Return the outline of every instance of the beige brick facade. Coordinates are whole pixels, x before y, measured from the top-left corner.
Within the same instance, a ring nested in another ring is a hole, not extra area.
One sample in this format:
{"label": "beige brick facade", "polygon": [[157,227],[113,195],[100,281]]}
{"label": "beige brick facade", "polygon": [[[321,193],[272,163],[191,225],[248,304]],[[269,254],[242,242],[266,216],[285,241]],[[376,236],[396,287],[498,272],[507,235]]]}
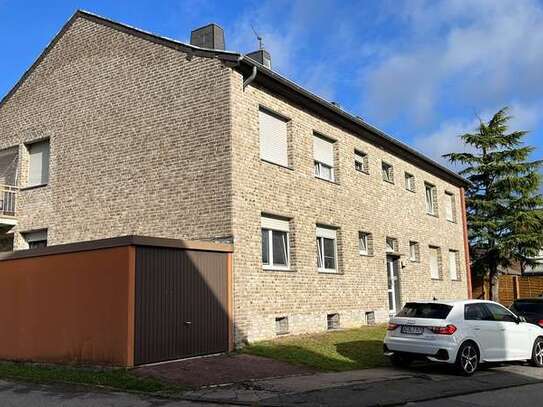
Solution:
{"label": "beige brick facade", "polygon": [[[11,97],[0,108],[0,149],[19,145],[20,186],[24,188],[28,162],[25,143],[49,137],[51,151],[49,184],[19,192],[15,248],[26,248],[20,232],[47,228],[49,245],[132,234],[179,238],[234,241],[234,319],[237,344],[275,336],[275,317],[288,316],[290,334],[326,330],[326,314],[339,312],[342,328],[366,324],[366,312],[374,311],[379,322],[388,317],[385,239],[392,236],[399,242],[401,301],[433,298],[466,298],[467,292],[463,231],[459,188],[360,138],[253,83],[244,90],[242,73],[217,59],[192,56],[85,19],[77,19]],[[290,220],[291,271],[264,271],[261,259],[261,213],[280,215]],[[289,169],[260,160],[258,111],[261,105],[288,118]],[[339,274],[325,274],[317,272],[316,224],[337,227]],[[317,179],[313,173],[313,136],[315,131],[335,141],[336,183]],[[437,217],[426,214],[424,181],[436,185],[439,210]],[[440,247],[443,259],[440,280],[430,279],[429,246]],[[362,231],[373,234],[373,256],[359,255],[357,234]],[[459,251],[460,281],[451,281],[446,257],[450,249]],[[457,223],[446,221],[444,209],[445,190],[455,195]],[[354,170],[354,149],[368,153],[369,175]],[[395,184],[382,181],[381,160],[394,166]],[[409,241],[420,242],[420,263],[408,260]],[[403,172],[415,175],[416,192],[406,191]]]}

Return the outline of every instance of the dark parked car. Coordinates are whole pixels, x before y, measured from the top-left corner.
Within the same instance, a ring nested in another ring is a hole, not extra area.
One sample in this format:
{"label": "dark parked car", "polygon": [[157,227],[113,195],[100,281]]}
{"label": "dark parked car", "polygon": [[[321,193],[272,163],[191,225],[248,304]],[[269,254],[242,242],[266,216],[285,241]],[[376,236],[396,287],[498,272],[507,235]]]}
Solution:
{"label": "dark parked car", "polygon": [[513,312],[519,316],[522,316],[526,318],[527,322],[537,325],[543,328],[543,297],[539,297],[541,298],[518,299],[514,301],[510,308]]}

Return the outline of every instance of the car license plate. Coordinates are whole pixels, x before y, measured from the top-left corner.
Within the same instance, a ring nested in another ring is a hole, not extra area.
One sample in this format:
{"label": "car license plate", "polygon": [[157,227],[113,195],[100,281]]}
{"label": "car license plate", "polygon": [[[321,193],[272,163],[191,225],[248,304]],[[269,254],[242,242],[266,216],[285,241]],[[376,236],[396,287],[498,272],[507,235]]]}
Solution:
{"label": "car license plate", "polygon": [[423,333],[424,328],[423,327],[415,326],[405,326],[405,325],[401,327],[401,333],[411,335],[422,335]]}

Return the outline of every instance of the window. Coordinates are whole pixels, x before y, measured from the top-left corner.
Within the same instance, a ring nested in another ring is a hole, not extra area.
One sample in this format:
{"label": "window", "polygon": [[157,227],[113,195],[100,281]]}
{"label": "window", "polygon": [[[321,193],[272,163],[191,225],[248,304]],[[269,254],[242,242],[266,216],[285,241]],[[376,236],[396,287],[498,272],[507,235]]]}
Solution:
{"label": "window", "polygon": [[451,222],[456,222],[455,198],[453,194],[446,191],[445,196],[445,205],[446,219]]}
{"label": "window", "polygon": [[431,246],[429,247],[430,255],[430,270],[431,278],[434,279],[441,279],[441,261],[440,248]]}
{"label": "window", "polygon": [[288,220],[284,220],[272,217],[262,216],[261,220],[262,230],[261,228],[262,240],[262,263],[265,269],[278,270],[289,270],[289,224]]}
{"label": "window", "polygon": [[313,139],[314,163],[314,169],[316,177],[331,181],[335,181],[334,168],[334,143],[326,139],[314,134]]}
{"label": "window", "polygon": [[405,187],[408,191],[415,192],[415,179],[414,175],[410,174],[406,172],[405,175]]}
{"label": "window", "polygon": [[493,320],[489,312],[486,308],[482,303],[474,303],[472,304],[466,304],[464,307],[464,316],[465,320],[478,321],[486,321]]}
{"label": "window", "polygon": [[22,234],[24,239],[27,244],[29,249],[43,248],[47,246],[47,230],[39,230],[41,231],[27,232]]}
{"label": "window", "polygon": [[359,232],[359,253],[360,255],[371,256],[373,255],[373,238],[371,234],[372,233],[364,232]]}
{"label": "window", "polygon": [[354,159],[355,166],[355,170],[361,172],[365,173],[369,173],[369,163],[368,156],[367,154],[357,150],[355,150],[355,161]]}
{"label": "window", "polygon": [[395,238],[390,237],[386,237],[386,247],[385,251],[388,253],[394,253],[398,252],[398,240]]}
{"label": "window", "polygon": [[446,319],[453,307],[449,305],[445,304],[433,303],[418,303],[412,302],[410,303],[406,303],[402,310],[398,313],[397,317],[414,318],[442,319]]}
{"label": "window", "polygon": [[449,250],[449,271],[451,280],[458,280],[460,279],[460,275],[458,267],[458,264],[459,252],[454,250]]}
{"label": "window", "polygon": [[317,243],[317,259],[318,271],[333,273],[337,272],[337,245],[336,230],[322,227],[317,227],[316,233],[317,235],[316,239]]}
{"label": "window", "polygon": [[327,328],[328,330],[339,329],[340,327],[340,317],[338,313],[335,313],[331,314],[327,314]]}
{"label": "window", "polygon": [[419,262],[420,260],[420,247],[419,243],[414,241],[410,241],[409,244],[409,257],[410,261],[415,262]]}
{"label": "window", "polygon": [[425,183],[425,189],[426,209],[428,214],[432,215],[437,216],[437,201],[436,197],[437,193],[436,188],[435,186],[431,184]]}
{"label": "window", "polygon": [[287,120],[262,109],[259,110],[259,125],[260,149],[261,159],[267,161],[284,166],[288,166],[287,141]]}
{"label": "window", "polygon": [[28,182],[28,186],[36,186],[45,185],[48,183],[49,175],[49,162],[50,150],[49,139],[31,144],[27,146],[29,157]]}
{"label": "window", "polygon": [[367,325],[369,326],[373,326],[376,324],[375,313],[374,311],[366,311],[365,314],[365,320]]}
{"label": "window", "polygon": [[492,303],[485,303],[484,306],[488,309],[494,321],[505,322],[517,322],[517,318],[507,309],[499,305]]}
{"label": "window", "polygon": [[288,334],[289,330],[288,317],[284,316],[283,317],[279,317],[275,318],[275,327],[276,333],[277,335],[281,335]]}
{"label": "window", "polygon": [[394,179],[393,166],[385,162],[382,162],[382,174],[383,180],[390,183],[394,183]]}

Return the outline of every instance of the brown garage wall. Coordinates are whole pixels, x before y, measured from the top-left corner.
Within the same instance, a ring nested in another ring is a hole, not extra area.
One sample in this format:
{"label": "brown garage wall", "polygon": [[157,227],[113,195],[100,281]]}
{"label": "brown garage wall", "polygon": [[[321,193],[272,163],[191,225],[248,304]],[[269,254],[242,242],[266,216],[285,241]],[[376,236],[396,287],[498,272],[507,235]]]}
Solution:
{"label": "brown garage wall", "polygon": [[129,366],[133,365],[134,305],[134,269],[135,247],[126,246],[96,250],[0,260],[0,359],[54,362],[72,362]]}

